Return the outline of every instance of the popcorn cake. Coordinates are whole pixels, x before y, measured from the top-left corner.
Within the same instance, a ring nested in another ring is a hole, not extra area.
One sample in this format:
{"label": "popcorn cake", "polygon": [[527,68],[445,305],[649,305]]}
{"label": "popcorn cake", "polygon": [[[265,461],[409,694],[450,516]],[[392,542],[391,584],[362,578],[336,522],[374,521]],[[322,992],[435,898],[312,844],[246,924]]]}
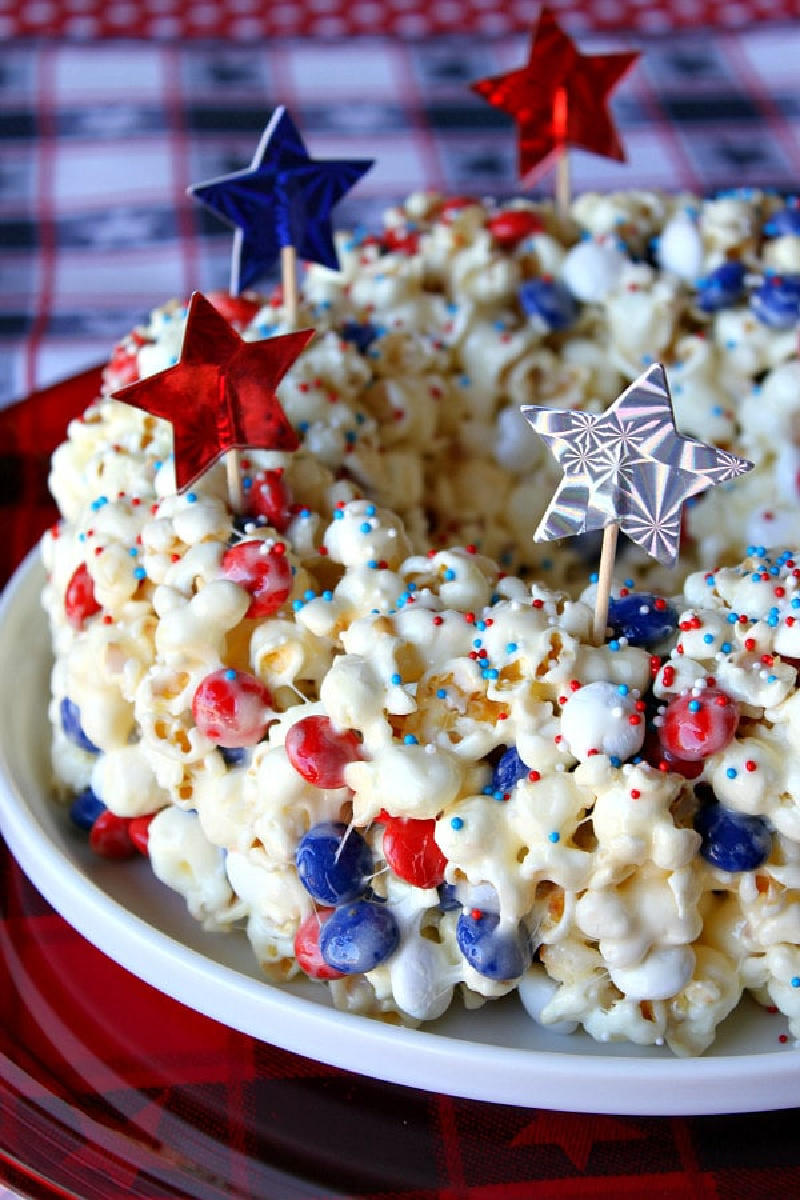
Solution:
{"label": "popcorn cake", "polygon": [[[791,750],[799,736],[800,566],[791,546],[800,532],[800,364],[800,209],[751,190],[706,201],[641,192],[579,198],[567,218],[545,203],[481,203],[416,194],[388,214],[381,235],[339,238],[340,274],[312,265],[305,275],[299,324],[318,333],[279,386],[280,403],[302,442],[297,452],[249,450],[244,457],[246,512],[230,511],[222,464],[176,495],[170,426],[110,394],[177,361],[187,310],[177,302],[158,310],[115,349],[100,396],[53,457],[51,486],[63,519],[42,542],[55,655],[51,707],[55,782],[96,851],[112,858],[145,852],[158,879],[179,893],[207,929],[244,929],[268,978],[326,980],[338,1007],[412,1025],[516,991],[532,1019],[552,1028],[700,1054],[746,990],[788,1015],[792,1035],[800,1036],[800,778]],[[591,637],[595,585],[585,581],[593,545],[537,545],[531,538],[557,481],[556,469],[518,412],[527,403],[602,411],[653,357],[666,363],[680,431],[748,456],[756,469],[688,506],[680,568],[659,572],[631,547],[620,556],[604,645]],[[285,331],[281,296],[211,297],[247,341]]]}

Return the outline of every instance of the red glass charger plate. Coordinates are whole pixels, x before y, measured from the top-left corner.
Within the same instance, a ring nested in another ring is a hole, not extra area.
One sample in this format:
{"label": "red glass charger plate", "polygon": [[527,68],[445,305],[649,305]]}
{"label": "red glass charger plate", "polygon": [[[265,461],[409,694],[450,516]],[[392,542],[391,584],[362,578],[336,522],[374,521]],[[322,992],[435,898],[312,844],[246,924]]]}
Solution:
{"label": "red glass charger plate", "polygon": [[[38,594],[43,577],[35,554],[4,597],[0,619],[0,793],[0,824],[37,887],[111,956],[102,955],[43,900],[11,858],[4,873],[0,960],[7,983],[0,991],[3,1026],[0,1060],[0,1160],[10,1181],[25,1180],[25,1194],[117,1195],[268,1196],[427,1194],[447,1183],[455,1123],[446,1092],[521,1105],[613,1113],[717,1113],[774,1109],[800,1103],[800,1055],[780,1043],[783,1021],[749,1005],[723,1031],[713,1056],[688,1064],[654,1052],[597,1046],[584,1038],[549,1040],[508,1004],[490,1005],[481,1014],[460,1014],[431,1033],[392,1029],[326,1008],[315,985],[282,993],[260,980],[242,938],[209,939],[186,915],[181,902],[152,879],[144,862],[119,868],[94,859],[48,798],[46,704],[49,650]],[[466,1136],[523,1110],[462,1101],[461,1154]],[[83,386],[54,389],[41,415],[46,418],[56,397],[62,423],[92,397],[96,380],[93,373]],[[18,428],[45,428],[29,408]],[[387,1085],[369,1076],[385,1076],[417,1087]],[[365,1144],[380,1154],[380,1169],[373,1168]],[[521,1043],[509,1046],[509,1029],[516,1025]],[[360,1077],[335,1068],[335,1063],[362,1071]],[[24,436],[14,448],[31,453]],[[506,1179],[502,1166],[491,1183]]]}

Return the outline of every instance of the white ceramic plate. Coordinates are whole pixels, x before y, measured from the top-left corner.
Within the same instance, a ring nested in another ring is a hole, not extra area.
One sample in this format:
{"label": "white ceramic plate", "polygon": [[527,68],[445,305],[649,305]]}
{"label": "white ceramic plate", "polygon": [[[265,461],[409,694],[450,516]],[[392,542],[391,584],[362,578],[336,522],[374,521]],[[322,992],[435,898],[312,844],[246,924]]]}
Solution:
{"label": "white ceramic plate", "polygon": [[0,603],[0,827],[18,861],[42,894],[75,928],[110,957],[147,982],[198,1011],[257,1038],[330,1064],[398,1083],[489,1101],[565,1110],[639,1115],[720,1113],[800,1106],[800,1052],[778,1042],[785,1023],[748,1002],[724,1024],[712,1051],[699,1060],[677,1060],[667,1050],[598,1044],[581,1034],[561,1038],[536,1027],[513,996],[468,1014],[458,1006],[425,1032],[402,1029],[333,1010],[325,988],[306,982],[279,987],[263,982],[244,935],[207,935],[188,915],[181,900],[155,880],[144,860],[119,864],[96,858],[49,794],[47,698],[51,659],[46,619],[38,601],[44,573],[35,551],[10,583]]}

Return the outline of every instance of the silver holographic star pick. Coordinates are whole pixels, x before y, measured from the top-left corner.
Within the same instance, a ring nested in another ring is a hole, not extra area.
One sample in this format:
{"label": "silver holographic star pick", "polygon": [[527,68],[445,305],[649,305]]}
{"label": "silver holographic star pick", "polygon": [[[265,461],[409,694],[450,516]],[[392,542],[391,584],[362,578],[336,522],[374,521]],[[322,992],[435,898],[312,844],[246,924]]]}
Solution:
{"label": "silver holographic star pick", "polygon": [[754,464],[736,455],[678,434],[665,370],[661,364],[654,364],[629,386],[603,414],[523,406],[521,412],[563,468],[564,475],[534,535],[535,540],[552,540],[617,524],[628,537],[668,567],[674,565],[678,556],[682,503],[708,487],[734,479],[751,470]]}

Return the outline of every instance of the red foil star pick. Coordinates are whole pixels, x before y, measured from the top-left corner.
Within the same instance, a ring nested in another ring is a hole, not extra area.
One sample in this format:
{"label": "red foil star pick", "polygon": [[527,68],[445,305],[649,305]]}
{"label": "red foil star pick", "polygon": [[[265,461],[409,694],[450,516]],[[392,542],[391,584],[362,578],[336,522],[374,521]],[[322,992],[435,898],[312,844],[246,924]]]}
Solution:
{"label": "red foil star pick", "polygon": [[544,7],[535,28],[527,65],[521,69],[475,82],[471,88],[490,103],[513,116],[517,122],[519,136],[518,167],[521,180],[537,169],[544,171],[552,154],[562,153],[566,147],[578,147],[615,160],[625,161],[624,151],[607,107],[608,98],[612,90],[639,57],[638,51],[583,55],[557,23],[551,10]]}
{"label": "red foil star pick", "polygon": [[276,387],[316,331],[307,329],[254,342],[245,342],[201,293],[194,293],[190,302],[180,358],[176,365],[115,392],[112,397],[172,422],[176,484],[179,492],[187,488],[227,451],[251,448],[295,451],[300,443],[275,394]]}

